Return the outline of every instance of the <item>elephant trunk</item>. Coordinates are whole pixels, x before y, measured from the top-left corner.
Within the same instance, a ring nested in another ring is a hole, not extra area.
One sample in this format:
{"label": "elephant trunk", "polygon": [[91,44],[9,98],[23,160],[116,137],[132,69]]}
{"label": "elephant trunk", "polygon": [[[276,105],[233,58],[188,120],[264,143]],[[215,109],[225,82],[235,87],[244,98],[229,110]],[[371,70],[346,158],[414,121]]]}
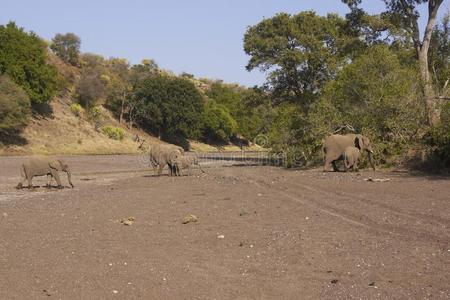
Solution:
{"label": "elephant trunk", "polygon": [[71,180],[71,173],[70,169],[67,168],[66,170],[68,181],[72,188],[74,188],[74,186]]}
{"label": "elephant trunk", "polygon": [[368,151],[368,154],[369,162],[373,170],[375,171],[375,168],[373,160],[373,151]]}

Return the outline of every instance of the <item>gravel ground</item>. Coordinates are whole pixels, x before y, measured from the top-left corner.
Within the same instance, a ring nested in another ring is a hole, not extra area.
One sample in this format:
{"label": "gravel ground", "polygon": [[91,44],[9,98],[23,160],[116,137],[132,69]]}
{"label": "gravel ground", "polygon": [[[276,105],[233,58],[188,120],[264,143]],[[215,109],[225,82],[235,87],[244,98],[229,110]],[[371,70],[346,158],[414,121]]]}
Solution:
{"label": "gravel ground", "polygon": [[[175,178],[167,176],[155,177],[138,156],[73,156],[64,158],[72,166],[75,189],[44,189],[45,178],[35,178],[33,190],[14,190],[19,178],[18,167],[22,158],[14,157],[0,158],[0,299],[288,299],[450,299],[450,180],[445,178],[411,176],[399,173],[363,171],[359,173],[324,173],[319,170],[291,171],[273,167],[253,166],[219,166],[213,163],[205,164],[206,175],[194,170],[194,175]],[[365,181],[369,178],[390,180],[383,182]]]}

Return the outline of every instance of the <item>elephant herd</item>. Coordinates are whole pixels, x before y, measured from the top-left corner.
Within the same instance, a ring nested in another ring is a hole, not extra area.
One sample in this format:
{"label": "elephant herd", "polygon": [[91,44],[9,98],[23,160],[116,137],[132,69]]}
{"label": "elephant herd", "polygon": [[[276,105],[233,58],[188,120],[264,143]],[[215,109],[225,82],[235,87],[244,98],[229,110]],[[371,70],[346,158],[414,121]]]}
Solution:
{"label": "elephant herd", "polygon": [[[156,175],[160,176],[166,164],[169,168],[169,174],[172,176],[181,176],[181,169],[188,169],[188,173],[190,176],[192,165],[197,165],[204,174],[204,171],[199,164],[197,156],[186,156],[183,149],[179,146],[168,144],[150,144],[148,147],[148,157],[150,164],[153,168]],[[66,173],[70,185],[73,189],[74,186],[71,180],[71,172],[69,166],[63,160],[50,158],[43,156],[32,156],[22,163],[20,168],[21,180],[17,186],[18,190],[22,188],[26,180],[28,184],[28,188],[33,188],[32,179],[37,176],[47,176],[47,187],[49,187],[52,179],[55,179],[59,188],[63,188],[59,174],[61,171]],[[139,146],[139,150],[145,150],[145,140]]]}
{"label": "elephant herd", "polygon": [[[361,151],[366,151],[368,155],[371,166],[375,170],[372,157],[373,151],[371,143],[369,139],[363,135],[359,134],[348,134],[344,135],[334,134],[326,137],[323,141],[324,167],[324,171],[328,171],[331,165],[334,171],[340,171],[335,163],[341,159],[344,163],[345,171],[352,169],[358,172],[358,162],[360,157]],[[204,174],[196,156],[188,156],[184,154],[184,149],[178,146],[170,144],[146,144],[144,139],[138,148],[142,151],[147,151],[150,165],[153,167],[155,175],[161,175],[165,166],[168,166],[170,176],[181,176],[181,169],[187,169],[190,176],[192,165],[197,165]],[[57,181],[58,188],[62,188],[61,181],[58,172],[62,171],[66,173],[70,186],[73,187],[71,179],[71,172],[69,166],[62,160],[45,157],[31,157],[21,164],[21,181],[18,183],[17,188],[22,188],[25,181],[29,182],[27,187],[32,188],[32,179],[36,176],[47,176],[47,186],[49,186],[53,177]]]}
{"label": "elephant herd", "polygon": [[163,170],[166,165],[169,167],[169,171],[171,176],[181,176],[181,169],[188,169],[190,175],[191,166],[195,165],[199,166],[200,170],[204,173],[204,172],[200,165],[196,156],[186,156],[183,148],[175,145],[169,144],[152,144],[148,145],[148,149],[146,149],[146,143],[144,139],[138,148],[142,151],[148,151],[148,158],[151,166],[153,167],[155,175],[161,176]]}

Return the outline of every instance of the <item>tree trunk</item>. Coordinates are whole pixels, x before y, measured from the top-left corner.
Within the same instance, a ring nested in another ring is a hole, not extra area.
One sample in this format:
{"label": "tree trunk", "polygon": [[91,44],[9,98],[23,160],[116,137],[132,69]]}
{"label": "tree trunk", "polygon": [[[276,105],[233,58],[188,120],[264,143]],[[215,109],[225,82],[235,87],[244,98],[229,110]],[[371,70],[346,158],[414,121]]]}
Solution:
{"label": "tree trunk", "polygon": [[121,109],[119,123],[122,124],[123,122],[124,106],[125,99],[123,97],[121,104]]}
{"label": "tree trunk", "polygon": [[[424,34],[423,40],[418,49],[418,55],[420,72],[421,78],[423,85],[423,91],[428,117],[428,123],[430,126],[438,124],[440,122],[440,118],[439,113],[437,109],[437,105],[433,88],[430,78],[428,59],[428,52],[432,35],[433,28],[436,22],[437,15],[439,8],[443,1],[444,0],[428,0],[428,19]],[[416,23],[417,25],[417,18]]]}
{"label": "tree trunk", "polygon": [[428,51],[424,51],[423,47],[419,54],[419,64],[420,70],[421,80],[423,84],[423,91],[426,109],[427,111],[428,124],[431,126],[439,123],[440,119],[436,103],[434,90],[433,89],[432,83],[430,79],[430,75],[428,67]]}
{"label": "tree trunk", "polygon": [[419,30],[418,19],[413,10],[412,6],[410,6],[406,0],[401,0],[401,2],[405,15],[407,15],[411,22],[412,37],[419,62],[420,74],[423,87],[423,92],[425,107],[427,111],[428,121],[429,126],[434,125],[440,122],[440,117],[437,108],[432,83],[430,79],[428,60],[428,52],[432,35],[433,28],[436,22],[437,15],[439,8],[443,1],[444,0],[428,0],[428,19],[424,34],[423,40],[420,42],[420,34]]}
{"label": "tree trunk", "polygon": [[132,111],[133,113],[133,107],[130,107],[129,112],[129,129],[131,130],[133,126],[133,116]]}

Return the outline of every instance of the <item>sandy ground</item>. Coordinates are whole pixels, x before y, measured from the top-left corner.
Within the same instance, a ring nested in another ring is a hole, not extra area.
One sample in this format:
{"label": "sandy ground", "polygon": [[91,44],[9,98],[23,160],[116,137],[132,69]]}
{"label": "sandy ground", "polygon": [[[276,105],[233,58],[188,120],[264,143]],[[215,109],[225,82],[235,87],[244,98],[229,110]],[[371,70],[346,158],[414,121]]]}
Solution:
{"label": "sandy ground", "polygon": [[[19,179],[18,166],[22,158],[0,158],[0,299],[312,299],[450,299],[450,180],[445,178],[417,177],[388,172],[324,173],[319,170],[289,171],[274,167],[223,166],[206,168],[207,175],[194,170],[194,175],[175,178],[167,176],[154,177],[137,156],[75,156],[66,158],[73,170],[75,188],[61,190],[39,187],[32,190],[14,190]],[[183,224],[183,218],[192,214],[198,217],[198,222]],[[133,225],[125,226],[119,221],[130,216],[134,218]],[[366,182],[367,177],[391,179],[385,182]],[[37,178],[33,185],[40,186],[46,183],[44,178]]]}

